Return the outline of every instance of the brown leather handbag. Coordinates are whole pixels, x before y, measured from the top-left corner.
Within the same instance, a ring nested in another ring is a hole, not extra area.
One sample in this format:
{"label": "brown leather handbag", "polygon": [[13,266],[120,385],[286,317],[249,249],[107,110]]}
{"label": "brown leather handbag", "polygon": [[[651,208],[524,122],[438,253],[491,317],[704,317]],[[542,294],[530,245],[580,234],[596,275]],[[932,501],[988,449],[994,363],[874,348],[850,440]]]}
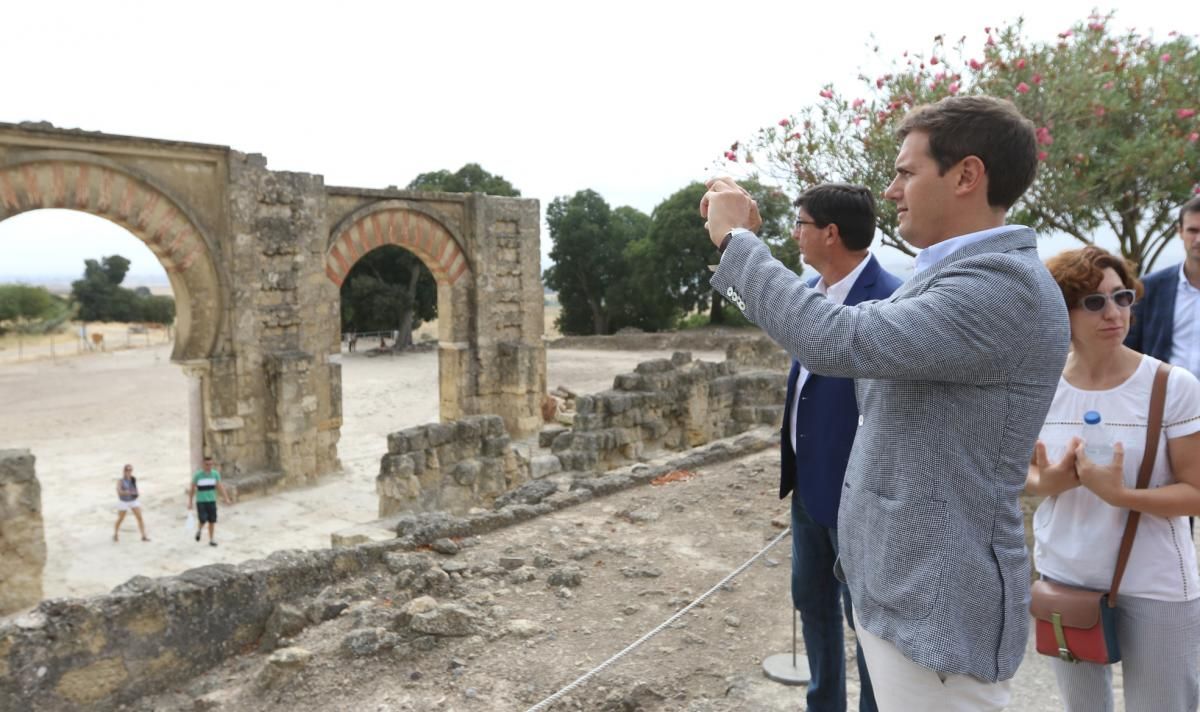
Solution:
{"label": "brown leather handbag", "polygon": [[[1085,661],[1102,664],[1120,662],[1121,656],[1115,621],[1115,610],[1118,592],[1142,513],[1130,510],[1128,516],[1111,585],[1109,591],[1095,591],[1040,579],[1032,584],[1031,612],[1036,622],[1036,648],[1039,653],[1071,662]],[[1171,366],[1160,362],[1152,389],[1145,449],[1136,488],[1147,488],[1156,459],[1164,411],[1167,379]]]}

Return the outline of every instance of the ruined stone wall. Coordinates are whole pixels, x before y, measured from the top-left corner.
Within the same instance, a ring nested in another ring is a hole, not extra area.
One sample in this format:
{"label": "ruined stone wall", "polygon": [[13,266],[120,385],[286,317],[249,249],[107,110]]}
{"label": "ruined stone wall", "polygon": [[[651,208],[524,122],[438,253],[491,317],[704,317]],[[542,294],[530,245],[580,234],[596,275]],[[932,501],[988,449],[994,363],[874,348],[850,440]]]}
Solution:
{"label": "ruined stone wall", "polygon": [[0,563],[0,616],[35,604],[42,599],[42,574],[47,559],[42,515],[40,486],[35,473],[35,460],[28,450],[0,450]]}
{"label": "ruined stone wall", "polygon": [[790,371],[792,358],[785,350],[764,334],[755,338],[745,338],[734,340],[725,346],[726,360],[734,364],[739,371],[763,370]]}
{"label": "ruined stone wall", "polygon": [[473,507],[490,506],[496,497],[529,479],[529,465],[513,447],[503,420],[498,416],[473,416],[454,422],[426,424],[388,435],[388,453],[383,456],[376,486],[379,497],[379,517],[387,517],[400,512],[419,511],[439,511],[462,513]]}
{"label": "ruined stone wall", "polygon": [[519,436],[536,432],[541,424],[540,407],[546,388],[545,352],[542,337],[544,330],[543,286],[540,278],[539,207],[536,201],[508,198],[486,197],[478,194],[471,197],[470,207],[475,222],[474,233],[479,236],[473,253],[477,268],[476,303],[478,325],[477,348],[477,379],[473,391],[478,394],[474,414],[498,414],[503,418],[510,431]]}
{"label": "ruined stone wall", "polygon": [[566,470],[605,470],[638,460],[655,450],[683,450],[742,432],[760,425],[780,424],[786,392],[786,374],[776,371],[737,372],[733,362],[711,363],[692,360],[689,353],[676,353],[673,358],[641,362],[633,373],[618,375],[611,390],[576,399],[577,412],[572,429],[553,438],[552,450]]}
{"label": "ruined stone wall", "polygon": [[[236,565],[220,564],[197,568],[176,576],[156,579],[136,577],[109,594],[82,599],[54,599],[42,602],[33,612],[0,621],[0,710],[62,711],[109,710],[184,680],[260,643],[278,606],[318,593],[322,588],[380,565],[386,552],[398,547],[400,543],[364,545],[356,548],[305,552],[278,552],[265,559]],[[318,607],[309,613],[320,621],[330,612]]]}
{"label": "ruined stone wall", "polygon": [[219,468],[245,490],[251,477],[293,486],[339,468],[335,450],[340,426],[340,366],[328,361],[327,335],[331,324],[338,321],[336,288],[324,274],[324,186],[319,175],[268,171],[262,157],[231,152],[229,200],[231,212],[229,330],[220,355],[210,360],[204,409],[209,450],[216,454]]}

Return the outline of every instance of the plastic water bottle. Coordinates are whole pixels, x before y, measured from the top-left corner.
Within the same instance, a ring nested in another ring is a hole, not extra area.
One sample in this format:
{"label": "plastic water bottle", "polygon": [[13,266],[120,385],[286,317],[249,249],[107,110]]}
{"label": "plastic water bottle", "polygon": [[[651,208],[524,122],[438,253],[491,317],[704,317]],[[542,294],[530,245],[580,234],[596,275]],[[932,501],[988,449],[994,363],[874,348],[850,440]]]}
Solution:
{"label": "plastic water bottle", "polygon": [[1081,435],[1085,443],[1085,454],[1095,463],[1101,465],[1111,464],[1113,457],[1113,442],[1111,434],[1103,424],[1099,411],[1090,410],[1084,414],[1084,424],[1081,431]]}

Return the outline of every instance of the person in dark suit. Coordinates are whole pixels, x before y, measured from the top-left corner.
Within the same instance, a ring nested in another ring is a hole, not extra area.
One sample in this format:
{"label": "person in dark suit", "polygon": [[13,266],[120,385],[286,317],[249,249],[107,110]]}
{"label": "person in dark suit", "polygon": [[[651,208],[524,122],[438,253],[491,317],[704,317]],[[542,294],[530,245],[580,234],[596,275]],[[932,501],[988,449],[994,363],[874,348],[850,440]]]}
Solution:
{"label": "person in dark suit", "polygon": [[1134,305],[1132,325],[1125,341],[1125,345],[1139,352],[1184,368],[1200,378],[1200,195],[1184,203],[1179,212],[1179,233],[1185,248],[1184,262],[1154,272],[1143,279],[1145,291],[1143,298]]}
{"label": "person in dark suit", "polygon": [[[846,692],[842,603],[853,627],[849,590],[833,574],[837,552],[837,516],[844,476],[859,420],[852,379],[815,375],[794,360],[788,382],[781,438],[780,498],[792,491],[792,601],[799,613],[812,678],[807,691],[807,709],[813,712],[846,712]],[[807,283],[836,303],[850,305],[891,296],[902,280],[884,270],[868,250],[876,229],[875,201],[866,187],[842,184],[824,184],[808,189],[795,202],[798,212],[793,235],[805,263],[820,274]],[[877,708],[865,662],[859,649],[857,658],[861,685],[859,712],[875,712]]]}

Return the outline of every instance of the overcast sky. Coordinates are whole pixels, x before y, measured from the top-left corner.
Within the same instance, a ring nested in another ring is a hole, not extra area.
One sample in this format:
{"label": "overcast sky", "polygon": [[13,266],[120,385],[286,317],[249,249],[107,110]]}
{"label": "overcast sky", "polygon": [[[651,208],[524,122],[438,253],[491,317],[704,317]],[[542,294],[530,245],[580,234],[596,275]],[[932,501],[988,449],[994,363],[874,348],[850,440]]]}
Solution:
{"label": "overcast sky", "polygon": [[[3,10],[5,78],[0,97],[0,122],[49,121],[60,127],[225,145],[267,156],[270,168],[322,174],[327,184],[365,187],[404,186],[419,173],[478,162],[545,206],[555,197],[592,187],[614,206],[629,204],[645,212],[691,180],[706,179],[727,146],[813,101],[825,81],[851,90],[858,72],[881,69],[866,47],[878,42],[883,58],[928,49],[934,35],[967,36],[969,46],[983,46],[983,29],[1025,17],[1028,37],[1047,40],[1091,12],[1093,1],[845,3],[787,2],[498,2],[121,2],[9,2]],[[163,275],[155,258],[134,236],[100,218],[64,211],[36,211],[0,222],[0,280],[79,274],[84,258],[119,253],[133,259],[131,275]],[[1183,5],[1156,0],[1115,3],[1117,26],[1152,30],[1161,39],[1169,30],[1194,31]],[[542,255],[550,250],[543,230]]]}

